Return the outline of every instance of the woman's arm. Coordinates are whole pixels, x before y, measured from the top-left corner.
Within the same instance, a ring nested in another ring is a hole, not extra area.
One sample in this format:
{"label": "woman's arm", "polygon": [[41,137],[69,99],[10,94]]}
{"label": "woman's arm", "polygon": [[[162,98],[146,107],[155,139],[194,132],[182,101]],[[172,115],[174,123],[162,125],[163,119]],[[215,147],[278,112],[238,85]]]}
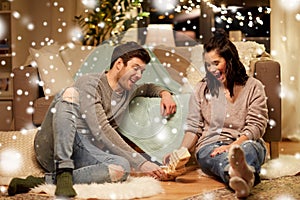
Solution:
{"label": "woman's arm", "polygon": [[183,140],[181,144],[181,147],[186,147],[189,151],[189,152],[193,151],[197,142],[199,137],[197,137],[199,136],[191,132],[186,132],[184,136]]}
{"label": "woman's arm", "polygon": [[246,137],[252,140],[256,140],[260,138],[264,135],[267,125],[268,117],[267,100],[264,88],[262,84],[259,80],[252,78],[254,79],[253,84],[251,88],[250,93],[248,100],[248,111],[245,122],[245,126],[242,131],[242,134],[248,136]]}
{"label": "woman's arm", "polygon": [[[196,146],[197,142],[199,138],[202,134],[202,130],[204,125],[203,120],[201,113],[200,97],[199,93],[201,92],[201,88],[202,84],[198,84],[195,90],[193,95],[191,95],[189,102],[189,110],[187,118],[185,124],[185,130],[183,139],[180,147],[184,147],[188,149],[190,151],[188,152],[193,152]],[[169,158],[170,154],[165,155],[165,156],[163,160],[164,164],[168,163]]]}

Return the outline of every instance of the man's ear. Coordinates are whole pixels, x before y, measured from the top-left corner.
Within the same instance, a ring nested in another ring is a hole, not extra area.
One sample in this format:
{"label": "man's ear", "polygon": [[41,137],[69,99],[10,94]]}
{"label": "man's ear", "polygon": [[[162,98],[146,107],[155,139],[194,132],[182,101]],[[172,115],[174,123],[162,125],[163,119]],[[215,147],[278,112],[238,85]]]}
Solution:
{"label": "man's ear", "polygon": [[114,65],[119,72],[124,66],[124,63],[122,58],[118,58],[115,62]]}

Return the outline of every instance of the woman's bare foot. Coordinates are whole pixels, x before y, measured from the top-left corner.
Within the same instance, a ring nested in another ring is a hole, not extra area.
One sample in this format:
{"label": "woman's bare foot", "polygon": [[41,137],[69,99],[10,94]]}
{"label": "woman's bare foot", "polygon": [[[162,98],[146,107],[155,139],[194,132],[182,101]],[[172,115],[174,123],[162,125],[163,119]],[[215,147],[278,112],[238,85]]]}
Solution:
{"label": "woman's bare foot", "polygon": [[250,192],[250,188],[251,189],[244,179],[241,178],[237,176],[230,178],[229,185],[235,192],[237,197],[239,198],[243,198],[249,196]]}
{"label": "woman's bare foot", "polygon": [[250,167],[246,162],[243,150],[241,148],[239,145],[233,145],[229,150],[229,152],[228,157],[230,166],[229,169],[229,173],[230,177],[229,186],[233,189],[234,189],[238,198],[246,197],[249,195],[250,191],[254,184],[254,174]]}

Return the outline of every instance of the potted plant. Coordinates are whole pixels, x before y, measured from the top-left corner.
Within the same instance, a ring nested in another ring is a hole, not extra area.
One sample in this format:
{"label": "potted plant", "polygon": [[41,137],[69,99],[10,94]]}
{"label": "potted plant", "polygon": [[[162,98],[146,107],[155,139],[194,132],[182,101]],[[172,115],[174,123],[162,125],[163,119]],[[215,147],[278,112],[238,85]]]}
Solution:
{"label": "potted plant", "polygon": [[143,12],[140,0],[96,0],[96,6],[91,9],[87,9],[80,15],[75,17],[75,19],[81,28],[82,32],[82,36],[81,41],[83,45],[87,45],[96,46],[107,40],[109,40],[115,43],[120,40],[126,31],[133,26],[135,22],[144,17],[149,17],[149,12]]}

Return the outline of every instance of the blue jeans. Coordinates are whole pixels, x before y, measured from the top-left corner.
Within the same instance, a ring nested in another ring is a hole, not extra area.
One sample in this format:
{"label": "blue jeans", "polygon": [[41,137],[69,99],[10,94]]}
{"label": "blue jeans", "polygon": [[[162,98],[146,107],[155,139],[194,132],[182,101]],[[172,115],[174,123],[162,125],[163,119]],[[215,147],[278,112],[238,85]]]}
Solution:
{"label": "blue jeans", "polygon": [[[228,145],[221,142],[215,142],[217,143],[210,144],[203,147],[196,153],[197,161],[200,166],[201,170],[208,175],[213,176],[217,178],[222,180],[225,184],[229,184],[229,176],[228,172],[229,168],[228,152],[224,152],[212,158],[210,155],[214,149],[218,147],[224,145]],[[245,158],[248,165],[254,169],[255,177],[258,178],[260,172],[261,166],[264,163],[266,155],[266,150],[265,146],[262,141],[245,141],[241,146],[245,154]]]}
{"label": "blue jeans", "polygon": [[121,166],[124,170],[126,172],[121,180],[126,180],[127,177],[130,171],[130,164],[125,158],[107,153],[92,142],[92,136],[79,111],[79,102],[76,96],[76,89],[73,97],[69,97],[73,100],[71,101],[63,95],[65,90],[58,94],[52,102],[44,120],[41,126],[41,130],[37,134],[35,140],[35,150],[37,159],[44,169],[49,172],[46,178],[49,182],[55,182],[55,172],[59,169],[65,169],[63,168],[73,169],[73,183],[102,183],[111,181],[108,168],[108,165],[112,164]]}

